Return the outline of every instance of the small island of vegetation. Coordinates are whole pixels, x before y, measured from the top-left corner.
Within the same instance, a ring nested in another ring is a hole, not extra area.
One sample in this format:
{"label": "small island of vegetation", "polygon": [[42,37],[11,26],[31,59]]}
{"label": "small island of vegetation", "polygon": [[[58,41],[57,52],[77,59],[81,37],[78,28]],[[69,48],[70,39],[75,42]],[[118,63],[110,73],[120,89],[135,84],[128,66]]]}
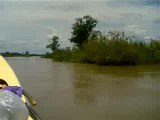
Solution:
{"label": "small island of vegetation", "polygon": [[52,58],[53,59],[57,61],[74,62],[91,63],[101,65],[132,65],[148,63],[160,63],[160,40],[156,40],[152,39],[146,42],[146,41],[141,40],[136,40],[136,37],[132,37],[128,36],[123,32],[117,31],[110,31],[105,35],[103,34],[99,31],[95,31],[94,29],[98,23],[97,19],[92,18],[92,17],[88,15],[81,18],[76,18],[75,22],[72,26],[72,36],[69,40],[74,43],[74,47],[72,48],[68,47],[64,48],[59,48],[60,44],[58,43],[59,37],[57,36],[53,36],[51,43],[45,47],[52,49],[52,53],[47,53],[44,57]]}

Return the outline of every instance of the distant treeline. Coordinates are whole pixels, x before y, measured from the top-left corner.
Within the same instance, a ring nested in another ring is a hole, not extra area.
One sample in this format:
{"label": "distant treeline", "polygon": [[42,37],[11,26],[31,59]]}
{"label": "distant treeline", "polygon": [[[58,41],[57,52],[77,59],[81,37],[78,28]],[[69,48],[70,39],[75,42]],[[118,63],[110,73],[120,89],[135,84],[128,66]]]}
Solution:
{"label": "distant treeline", "polygon": [[50,57],[58,61],[77,62],[88,63],[92,63],[102,65],[132,65],[142,63],[160,63],[160,40],[153,40],[153,39],[146,41],[141,40],[136,40],[136,37],[132,37],[128,36],[123,32],[117,31],[109,31],[106,36],[99,31],[92,30],[96,26],[97,20],[92,18],[91,16],[83,16],[85,17],[76,19],[76,21],[72,26],[73,31],[72,32],[72,36],[69,40],[75,44],[73,48],[68,47],[63,49],[59,49],[59,42],[58,44],[59,37],[55,36],[53,36],[51,44],[47,45],[47,48],[50,48],[52,51],[52,53],[47,53],[45,57]]}
{"label": "distant treeline", "polygon": [[2,56],[7,57],[26,57],[37,56],[41,56],[36,54],[30,54],[28,51],[24,53],[12,52],[8,52],[0,53]]}

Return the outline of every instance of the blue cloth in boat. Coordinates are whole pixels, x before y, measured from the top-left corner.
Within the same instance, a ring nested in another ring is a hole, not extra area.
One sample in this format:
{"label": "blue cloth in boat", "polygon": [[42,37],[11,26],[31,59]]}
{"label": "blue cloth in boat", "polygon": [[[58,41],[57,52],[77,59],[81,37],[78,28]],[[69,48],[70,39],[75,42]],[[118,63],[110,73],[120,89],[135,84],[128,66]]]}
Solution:
{"label": "blue cloth in boat", "polygon": [[22,87],[14,86],[8,86],[2,89],[5,90],[6,90],[11,92],[15,94],[21,98],[23,93],[23,91]]}

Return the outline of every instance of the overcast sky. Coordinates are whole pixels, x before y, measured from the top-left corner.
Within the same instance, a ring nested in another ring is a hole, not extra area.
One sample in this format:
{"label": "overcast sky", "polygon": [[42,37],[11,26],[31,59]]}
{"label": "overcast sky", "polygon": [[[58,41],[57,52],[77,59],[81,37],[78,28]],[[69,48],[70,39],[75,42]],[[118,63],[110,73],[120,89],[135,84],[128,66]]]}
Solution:
{"label": "overcast sky", "polygon": [[137,36],[137,38],[145,40],[151,38],[158,38],[160,35],[160,13],[159,15],[160,7],[160,0],[105,0],[94,1],[88,0],[71,0],[73,1],[65,0],[49,0],[28,0],[0,0],[0,52],[10,51],[15,52],[21,52],[28,51],[31,53],[44,53],[48,50],[44,47],[48,44],[48,39],[54,35],[58,35],[60,37],[60,41],[61,47],[66,47],[71,45],[68,39],[70,38],[71,34],[71,29],[72,25],[77,17],[82,17],[85,15],[90,15],[93,17],[98,19],[98,23],[96,29],[101,31],[104,33],[110,30],[115,30],[126,31],[128,34]]}

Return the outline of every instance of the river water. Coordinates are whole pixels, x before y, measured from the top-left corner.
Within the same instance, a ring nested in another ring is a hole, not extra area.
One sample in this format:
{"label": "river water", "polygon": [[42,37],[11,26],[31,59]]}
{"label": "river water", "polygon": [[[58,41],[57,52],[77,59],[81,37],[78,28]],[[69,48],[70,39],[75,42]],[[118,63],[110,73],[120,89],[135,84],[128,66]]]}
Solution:
{"label": "river water", "polygon": [[31,93],[36,99],[39,105],[35,108],[40,115],[44,120],[160,120],[160,65],[150,65],[128,66],[102,66],[83,64],[71,63],[55,62],[50,59],[40,58],[39,57],[19,58],[13,57],[15,58],[6,58],[7,62],[11,65],[19,79],[23,87]]}

